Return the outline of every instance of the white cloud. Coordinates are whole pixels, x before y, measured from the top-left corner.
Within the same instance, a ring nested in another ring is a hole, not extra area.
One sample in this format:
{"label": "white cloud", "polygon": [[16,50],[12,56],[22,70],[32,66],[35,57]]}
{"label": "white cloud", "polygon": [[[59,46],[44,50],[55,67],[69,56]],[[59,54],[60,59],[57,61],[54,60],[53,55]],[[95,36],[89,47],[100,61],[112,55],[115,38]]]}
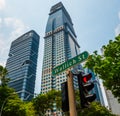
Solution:
{"label": "white cloud", "polygon": [[7,27],[12,27],[13,29],[11,33],[10,34],[10,38],[14,38],[14,39],[19,36],[25,32],[25,30],[28,30],[30,28],[28,27],[20,20],[14,18],[8,17],[9,18],[5,18],[4,20]]}
{"label": "white cloud", "polygon": [[[119,23],[115,29],[115,34],[117,37],[120,33],[120,25]],[[120,21],[120,11],[118,14],[119,19]]]}
{"label": "white cloud", "polygon": [[5,0],[0,0],[0,10],[3,10],[4,9],[6,5]]}
{"label": "white cloud", "polygon": [[117,37],[120,33],[120,25],[119,23],[115,30],[115,34]]}
{"label": "white cloud", "polygon": [[5,65],[6,59],[4,55],[6,52],[6,48],[5,41],[3,41],[4,39],[3,34],[0,33],[0,65],[6,66]]}
{"label": "white cloud", "polygon": [[28,32],[29,27],[24,24],[21,20],[15,18],[9,17],[5,18],[1,18],[3,19],[0,18],[0,27],[1,28],[3,29],[0,29],[0,64],[2,63],[2,64],[4,63],[5,65],[6,60],[8,57],[9,50],[10,48],[11,42],[17,38],[18,37],[25,33],[27,30]]}

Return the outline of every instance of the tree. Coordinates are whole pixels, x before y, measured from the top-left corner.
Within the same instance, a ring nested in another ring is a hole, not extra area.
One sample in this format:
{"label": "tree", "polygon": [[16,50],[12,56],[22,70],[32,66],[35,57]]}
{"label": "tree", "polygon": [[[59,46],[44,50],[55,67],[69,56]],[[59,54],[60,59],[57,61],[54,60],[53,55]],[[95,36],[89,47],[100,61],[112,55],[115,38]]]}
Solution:
{"label": "tree", "polygon": [[7,99],[4,105],[2,112],[2,116],[35,116],[35,112],[32,102],[27,102],[29,103],[25,102],[24,102],[21,100],[16,96],[15,98],[15,95],[13,100],[13,96],[10,96],[9,99]]}
{"label": "tree", "polygon": [[8,75],[7,69],[2,66],[0,66],[0,78],[1,82],[0,91],[0,116],[35,116],[35,111],[33,105],[33,103],[31,102],[25,102],[20,99],[14,89],[7,86],[9,79],[10,78],[6,78],[7,73]]}
{"label": "tree", "polygon": [[[5,100],[10,96],[14,94],[15,96],[14,92],[15,93],[14,89],[7,87],[9,86],[3,86],[5,87],[1,86],[0,87],[0,109],[2,105]],[[17,95],[17,94],[16,93],[16,95]]]}
{"label": "tree", "polygon": [[48,99],[46,94],[40,94],[35,98],[33,100],[33,104],[36,112],[39,116],[43,116],[49,107]]}
{"label": "tree", "polygon": [[116,37],[114,41],[110,40],[108,45],[103,46],[104,53],[102,54],[104,55],[98,55],[96,50],[92,55],[90,55],[86,63],[86,67],[88,67],[88,68],[93,70],[96,74],[98,74],[101,79],[103,79],[104,82],[104,86],[105,85],[107,89],[111,90],[114,96],[117,97],[119,102],[120,102],[120,35]]}
{"label": "tree", "polygon": [[[17,112],[19,106],[20,106],[21,101],[22,102],[19,98],[17,94],[18,93],[15,93],[14,89],[10,88],[7,86],[1,86],[0,89],[0,115],[5,116],[10,116],[11,113],[11,115],[18,114],[18,110]],[[16,113],[13,113],[14,112]]]}
{"label": "tree", "polygon": [[10,88],[7,86],[1,86],[0,89],[0,116],[35,116],[35,112],[32,102],[25,102],[23,101],[19,98],[17,93],[15,93],[14,89]]}
{"label": "tree", "polygon": [[9,78],[6,78],[7,73],[8,75],[7,69],[0,65],[0,76],[1,86],[6,86],[9,81]]}
{"label": "tree", "polygon": [[52,104],[50,105],[52,110],[53,106],[53,103],[56,103],[56,107],[57,109],[61,109],[62,104],[61,103],[61,92],[60,91],[52,90],[47,93],[47,95],[50,103]]}
{"label": "tree", "polygon": [[[2,112],[2,116],[12,116],[10,115],[17,116],[26,116],[26,112],[24,106],[23,101],[22,101],[17,97],[13,96],[10,96],[9,99],[7,99],[3,108]],[[14,99],[12,98],[14,97]]]}
{"label": "tree", "polygon": [[24,102],[23,108],[24,107],[25,108],[26,116],[35,116],[35,110],[32,102]]}
{"label": "tree", "polygon": [[56,103],[56,107],[59,108],[61,108],[61,102],[60,98],[61,100],[60,92],[58,91],[52,90],[47,93],[45,94],[39,94],[36,98],[32,99],[34,100],[32,101],[35,108],[37,114],[39,114],[39,116],[44,116],[46,112],[49,108],[51,111],[53,107],[53,103]]}
{"label": "tree", "polygon": [[78,112],[78,116],[116,116],[113,114],[107,109],[103,106],[102,106],[97,102],[92,102],[90,107],[88,108],[84,108],[86,109],[81,110]]}

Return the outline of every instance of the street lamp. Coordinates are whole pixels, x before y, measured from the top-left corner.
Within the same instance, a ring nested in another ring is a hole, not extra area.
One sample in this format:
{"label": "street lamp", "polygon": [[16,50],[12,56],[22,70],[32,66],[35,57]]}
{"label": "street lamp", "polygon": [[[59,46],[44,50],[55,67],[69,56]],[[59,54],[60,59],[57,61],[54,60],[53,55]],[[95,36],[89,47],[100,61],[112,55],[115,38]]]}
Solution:
{"label": "street lamp", "polygon": [[15,92],[11,94],[4,100],[0,110],[0,116],[2,116],[2,112],[5,104],[6,102],[9,98],[10,97],[13,95],[17,94]]}

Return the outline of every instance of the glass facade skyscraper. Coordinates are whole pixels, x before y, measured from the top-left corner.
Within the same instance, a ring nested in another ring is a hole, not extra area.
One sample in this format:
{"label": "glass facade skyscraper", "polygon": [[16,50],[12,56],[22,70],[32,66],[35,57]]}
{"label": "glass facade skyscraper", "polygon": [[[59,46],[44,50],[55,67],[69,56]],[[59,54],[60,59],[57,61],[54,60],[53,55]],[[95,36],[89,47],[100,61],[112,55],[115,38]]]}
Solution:
{"label": "glass facade skyscraper", "polygon": [[15,89],[19,96],[22,100],[31,100],[33,98],[34,94],[35,83],[36,75],[37,60],[38,56],[39,40],[40,37],[39,36],[35,31],[32,30],[24,34],[12,42],[11,47],[9,53],[9,58],[7,60],[6,67],[8,71],[8,77],[10,78],[10,82],[7,84],[11,87]]}
{"label": "glass facade skyscraper", "polygon": [[[52,89],[61,90],[61,83],[65,82],[67,80],[66,73],[67,72],[63,72],[59,74],[56,76],[52,76],[52,74],[51,73],[53,68],[61,64],[75,56],[79,54],[80,52],[79,48],[80,48],[76,39],[76,35],[74,30],[72,21],[68,13],[65,8],[61,2],[60,2],[55,5],[51,7],[48,20],[47,22],[45,34],[44,41],[45,39],[44,50],[44,54],[42,72],[42,80],[41,89],[41,93],[46,93],[50,90]],[[78,80],[74,79],[74,82]]]}

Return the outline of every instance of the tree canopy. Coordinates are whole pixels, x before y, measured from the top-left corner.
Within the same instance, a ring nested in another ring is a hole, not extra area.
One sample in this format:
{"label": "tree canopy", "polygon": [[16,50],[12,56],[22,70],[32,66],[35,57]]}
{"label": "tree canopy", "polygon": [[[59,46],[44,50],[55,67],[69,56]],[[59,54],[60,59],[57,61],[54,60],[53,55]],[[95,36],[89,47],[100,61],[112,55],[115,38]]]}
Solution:
{"label": "tree canopy", "polygon": [[7,86],[9,79],[10,78],[6,78],[7,73],[8,75],[7,69],[0,65],[0,79],[1,83],[0,88],[0,116],[35,116],[35,111],[33,105],[33,103],[32,102],[28,102],[28,103],[23,101],[19,98],[17,93],[16,93],[14,89]]}
{"label": "tree canopy", "polygon": [[34,111],[33,103],[31,102],[25,102],[21,100],[18,96],[18,94],[13,90],[15,89],[10,88],[7,86],[0,86],[0,115],[5,116],[35,116],[35,109]]}
{"label": "tree canopy", "polygon": [[39,94],[36,98],[32,99],[34,100],[32,101],[35,108],[37,114],[39,114],[39,116],[44,116],[46,112],[48,109],[53,110],[53,104],[56,103],[57,110],[58,109],[62,108],[61,107],[61,95],[60,91],[52,90],[47,93],[45,94]]}
{"label": "tree canopy", "polygon": [[9,78],[6,78],[6,76],[8,73],[7,69],[0,65],[0,76],[1,86],[6,86],[9,81]]}
{"label": "tree canopy", "polygon": [[88,68],[93,70],[102,80],[103,78],[104,84],[105,85],[107,89],[111,90],[114,96],[120,101],[120,35],[116,37],[114,41],[110,40],[108,45],[105,45],[101,48],[103,48],[103,54],[101,55],[98,54],[96,50],[92,55],[89,56],[89,57],[86,63],[86,67],[88,67]]}
{"label": "tree canopy", "polygon": [[84,108],[86,109],[81,110],[78,112],[78,116],[115,116],[115,115],[111,113],[108,109],[103,106],[102,106],[97,102],[92,102],[89,108]]}

